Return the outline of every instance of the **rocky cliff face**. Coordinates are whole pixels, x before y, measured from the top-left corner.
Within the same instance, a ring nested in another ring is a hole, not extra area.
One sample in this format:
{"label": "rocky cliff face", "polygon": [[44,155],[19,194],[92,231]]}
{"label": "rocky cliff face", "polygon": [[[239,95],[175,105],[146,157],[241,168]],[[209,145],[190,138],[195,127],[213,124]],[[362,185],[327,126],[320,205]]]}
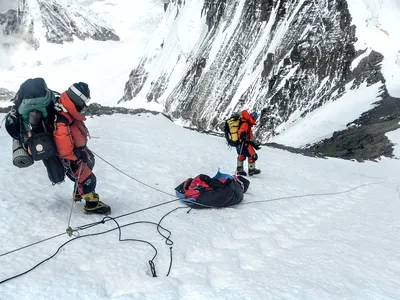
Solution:
{"label": "rocky cliff face", "polygon": [[9,10],[3,13],[0,13],[0,26],[1,24],[3,34],[8,35],[12,34],[12,33],[16,32],[19,25],[18,19],[18,15],[16,10]]}
{"label": "rocky cliff face", "polygon": [[84,9],[75,6],[67,7],[63,6],[55,0],[19,0],[19,5],[17,10],[10,10],[4,13],[0,14],[0,27],[4,35],[10,35],[19,36],[23,38],[31,45],[35,48],[40,46],[39,41],[41,32],[44,27],[44,36],[48,42],[57,43],[72,42],[75,37],[82,40],[89,38],[102,41],[111,40],[118,41],[119,37],[114,33],[113,29],[108,26],[92,12],[85,11]]}
{"label": "rocky cliff face", "polygon": [[[16,10],[11,9],[4,13],[0,13],[0,28],[4,36],[9,36],[19,38],[21,38],[35,49],[39,47],[40,43],[34,36],[34,23],[30,13],[29,12],[29,7],[26,1],[20,1],[18,5],[18,9]],[[9,39],[5,39],[2,42],[2,46],[9,47],[11,42]]]}
{"label": "rocky cliff face", "polygon": [[[146,97],[147,101],[156,101],[165,105],[165,111],[177,119],[182,119],[201,129],[210,130],[220,130],[223,120],[233,112],[246,108],[262,112],[257,134],[264,141],[279,133],[284,126],[316,109],[325,103],[339,98],[349,89],[356,89],[362,84],[369,86],[376,83],[381,85],[380,104],[384,103],[388,95],[380,68],[382,55],[373,51],[368,54],[355,51],[354,44],[356,40],[355,27],[351,25],[351,17],[345,0],[295,0],[291,1],[277,0],[206,0],[196,16],[203,20],[205,34],[199,35],[199,41],[189,53],[171,51],[171,41],[165,40],[155,53],[144,57],[131,73],[125,89],[125,94],[121,101],[134,101],[136,97]],[[180,14],[193,12],[194,3],[188,0],[184,2],[174,2],[169,5],[170,14],[174,14],[174,22],[179,22]],[[151,67],[158,63],[166,52],[172,64],[157,70],[158,74],[153,74]],[[351,64],[358,58],[359,62],[355,67]],[[185,68],[177,67],[185,64]]]}

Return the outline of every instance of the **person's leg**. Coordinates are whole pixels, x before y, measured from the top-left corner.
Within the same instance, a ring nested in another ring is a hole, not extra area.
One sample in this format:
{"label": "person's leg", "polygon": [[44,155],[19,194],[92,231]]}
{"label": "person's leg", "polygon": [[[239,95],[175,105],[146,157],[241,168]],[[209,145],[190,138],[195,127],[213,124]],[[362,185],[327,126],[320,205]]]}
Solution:
{"label": "person's leg", "polygon": [[106,204],[99,200],[99,195],[95,191],[97,180],[94,174],[87,165],[83,162],[79,162],[75,172],[72,177],[75,178],[74,196],[74,200],[85,200],[85,204],[83,208],[86,214],[110,214],[111,210],[110,206],[106,205]]}
{"label": "person's leg", "polygon": [[248,145],[247,149],[248,155],[249,153],[248,162],[248,172],[249,176],[251,176],[256,175],[261,173],[261,170],[257,169],[255,163],[255,162],[258,158],[258,156],[254,148],[250,145]]}

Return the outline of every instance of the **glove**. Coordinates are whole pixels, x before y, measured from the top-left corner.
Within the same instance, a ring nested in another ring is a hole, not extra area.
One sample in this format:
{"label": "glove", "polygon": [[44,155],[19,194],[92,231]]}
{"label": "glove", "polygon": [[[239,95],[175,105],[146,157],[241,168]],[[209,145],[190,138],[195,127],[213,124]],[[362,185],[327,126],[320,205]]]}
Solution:
{"label": "glove", "polygon": [[261,148],[260,144],[252,141],[248,141],[248,145],[249,144],[254,148],[257,150],[260,150]]}
{"label": "glove", "polygon": [[88,154],[84,151],[80,150],[76,148],[73,149],[74,154],[77,158],[77,161],[83,161],[81,162],[87,163],[89,159],[88,156]]}
{"label": "glove", "polygon": [[80,151],[80,160],[84,162],[85,163],[87,163],[89,159],[88,154],[84,151]]}

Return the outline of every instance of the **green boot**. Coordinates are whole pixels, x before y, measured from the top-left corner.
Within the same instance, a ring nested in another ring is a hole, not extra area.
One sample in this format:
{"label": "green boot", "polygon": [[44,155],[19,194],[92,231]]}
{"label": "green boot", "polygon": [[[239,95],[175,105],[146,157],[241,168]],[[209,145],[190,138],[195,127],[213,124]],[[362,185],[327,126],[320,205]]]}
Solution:
{"label": "green boot", "polygon": [[256,168],[255,167],[255,162],[251,162],[253,163],[249,163],[248,170],[249,176],[251,176],[256,175],[261,173],[261,170],[260,170]]}
{"label": "green boot", "polygon": [[247,174],[244,170],[243,163],[244,165],[244,161],[238,160],[237,159],[237,164],[236,175],[245,176],[247,176]]}

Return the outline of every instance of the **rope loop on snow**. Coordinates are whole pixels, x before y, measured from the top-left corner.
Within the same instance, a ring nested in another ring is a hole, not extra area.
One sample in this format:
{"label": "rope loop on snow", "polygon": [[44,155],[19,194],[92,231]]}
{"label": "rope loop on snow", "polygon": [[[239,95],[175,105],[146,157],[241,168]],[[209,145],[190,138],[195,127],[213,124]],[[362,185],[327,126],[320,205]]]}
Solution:
{"label": "rope loop on snow", "polygon": [[[122,228],[136,224],[151,224],[156,225],[157,231],[165,240],[165,244],[170,246],[170,262],[168,272],[166,276],[169,276],[172,266],[172,248],[173,242],[170,238],[172,232],[160,225],[165,217],[181,208],[188,209],[187,213],[189,213],[192,208],[186,206],[182,207],[176,207],[164,215],[157,223],[149,221],[139,221],[121,225],[116,220],[116,219],[131,215],[181,200],[184,198],[175,198],[175,199],[127,213],[114,217],[106,216],[100,221],[79,226],[73,229],[69,226],[67,231],[25,246],[7,252],[0,255],[2,257],[55,238],[67,234],[74,237],[61,245],[53,255],[39,263],[27,271],[1,281],[0,284],[21,276],[28,273],[52,258],[67,244],[73,241],[84,237],[101,235],[118,229],[119,242],[129,241],[138,242],[147,244],[152,247],[155,252],[155,254],[152,259],[148,261],[153,278],[157,276],[154,260],[158,253],[156,248],[148,241],[137,239],[122,239]],[[317,193],[300,195],[296,195],[243,203],[239,205],[245,205],[257,203],[277,201],[288,199],[316,196],[322,196],[344,194],[365,186],[377,184],[381,184],[384,182],[374,182],[370,183],[365,183],[344,191],[324,193]],[[101,232],[91,234],[81,235],[80,231],[96,226],[100,224],[104,224],[109,221],[113,221],[116,225],[114,228]],[[166,192],[145,183],[131,176],[113,165],[92,151],[97,157],[118,171],[141,184],[164,194],[175,197],[175,195]],[[163,234],[160,229],[167,233],[167,235]],[[215,207],[209,206],[210,209]]]}
{"label": "rope loop on snow", "polygon": [[[35,266],[24,272],[8,278],[4,280],[0,281],[0,285],[1,284],[26,274],[32,271],[41,265],[45,262],[56,256],[63,247],[69,243],[78,239],[85,237],[102,235],[118,229],[118,238],[120,242],[130,241],[135,242],[139,242],[144,243],[152,247],[155,253],[151,260],[149,262],[150,270],[152,277],[157,277],[156,269],[154,261],[158,253],[157,248],[151,243],[147,241],[139,239],[122,239],[122,228],[125,227],[137,224],[149,224],[156,225],[158,233],[165,239],[165,245],[173,245],[173,242],[170,238],[172,232],[161,225],[162,220],[168,215],[177,210],[181,208],[188,208],[186,207],[177,207],[170,211],[161,218],[158,223],[153,222],[149,221],[138,221],[122,225],[117,222],[115,218],[108,216],[104,217],[102,221],[98,222],[97,225],[112,220],[116,225],[116,227],[105,231],[91,234],[81,235],[77,229],[72,231],[77,234],[71,239],[62,244],[56,251],[53,255],[35,265]],[[169,276],[171,270],[172,262],[172,247],[170,247],[170,261],[169,268],[168,272],[166,276]],[[0,256],[4,256],[11,253],[29,247],[27,246],[5,253]],[[160,230],[161,229],[168,234],[167,235],[163,234]],[[61,234],[53,237],[52,238],[65,234],[66,233]],[[39,242],[33,243],[38,244]]]}

